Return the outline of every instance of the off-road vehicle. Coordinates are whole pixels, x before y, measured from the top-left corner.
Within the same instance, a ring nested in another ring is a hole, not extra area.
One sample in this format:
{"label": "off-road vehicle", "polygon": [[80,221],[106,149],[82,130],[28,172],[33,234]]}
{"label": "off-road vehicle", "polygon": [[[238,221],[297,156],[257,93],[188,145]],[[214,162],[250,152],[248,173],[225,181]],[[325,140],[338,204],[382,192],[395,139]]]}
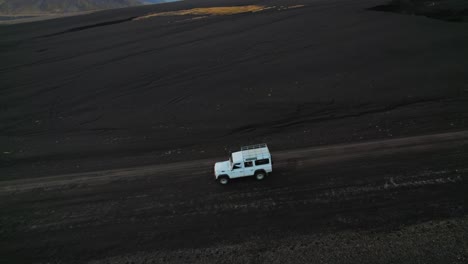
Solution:
{"label": "off-road vehicle", "polygon": [[268,174],[272,172],[272,160],[267,144],[258,144],[254,145],[241,147],[241,151],[233,152],[230,157],[229,160],[215,163],[214,170],[215,179],[221,184],[227,184],[232,179],[249,176],[253,176],[258,180],[263,180]]}

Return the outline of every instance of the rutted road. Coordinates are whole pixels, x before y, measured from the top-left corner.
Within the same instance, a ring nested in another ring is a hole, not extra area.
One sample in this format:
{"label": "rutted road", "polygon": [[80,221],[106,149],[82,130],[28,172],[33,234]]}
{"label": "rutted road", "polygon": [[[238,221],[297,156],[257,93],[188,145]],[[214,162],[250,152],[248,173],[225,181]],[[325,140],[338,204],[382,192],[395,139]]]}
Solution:
{"label": "rutted road", "polygon": [[[275,169],[290,170],[292,164],[294,168],[298,166],[305,167],[327,163],[360,158],[368,156],[395,155],[399,153],[418,152],[428,150],[432,150],[452,148],[468,142],[468,131],[453,132],[437,134],[384,140],[350,144],[346,144],[290,150],[274,153]],[[167,174],[178,174],[171,177],[172,179],[190,176],[206,173],[208,168],[212,168],[214,162],[228,158],[226,157],[222,157],[215,159],[209,159],[197,160],[160,165],[129,168],[104,171],[70,174],[37,178],[16,180],[0,182],[0,193],[4,193],[29,190],[37,188],[51,188],[71,184],[85,184],[89,185],[102,184],[130,178],[147,177],[163,177]],[[210,172],[205,175],[209,176],[213,174]]]}
{"label": "rutted road", "polygon": [[[241,245],[247,241],[260,240],[269,245],[279,238],[318,234],[341,234],[342,230],[381,230],[386,232],[406,226],[434,220],[465,217],[466,179],[468,172],[468,130],[441,134],[277,152],[273,151],[276,172],[263,182],[257,182],[252,179],[240,179],[227,186],[219,186],[212,178],[213,160],[199,160],[171,164],[0,182],[2,214],[0,218],[3,256],[16,263],[47,262],[81,262],[94,261],[122,262],[129,255],[159,252],[186,252],[191,249],[205,249],[221,245]],[[212,252],[203,251],[207,261],[216,259]],[[446,257],[450,260],[454,251],[449,251]]]}

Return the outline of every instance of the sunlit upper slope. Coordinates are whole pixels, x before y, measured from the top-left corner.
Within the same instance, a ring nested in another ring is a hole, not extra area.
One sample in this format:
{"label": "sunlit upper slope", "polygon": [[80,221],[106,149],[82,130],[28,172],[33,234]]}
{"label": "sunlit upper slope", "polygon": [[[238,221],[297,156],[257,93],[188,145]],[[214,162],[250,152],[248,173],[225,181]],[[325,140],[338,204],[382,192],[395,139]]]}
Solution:
{"label": "sunlit upper slope", "polygon": [[281,10],[303,7],[305,5],[283,6],[280,7],[272,6],[269,7],[260,5],[247,5],[243,6],[232,6],[216,7],[212,7],[196,8],[183,10],[164,12],[153,13],[135,18],[134,20],[138,20],[161,16],[183,16],[187,15],[198,16],[203,16],[226,15],[231,15],[245,13],[253,12],[257,12],[270,9]]}

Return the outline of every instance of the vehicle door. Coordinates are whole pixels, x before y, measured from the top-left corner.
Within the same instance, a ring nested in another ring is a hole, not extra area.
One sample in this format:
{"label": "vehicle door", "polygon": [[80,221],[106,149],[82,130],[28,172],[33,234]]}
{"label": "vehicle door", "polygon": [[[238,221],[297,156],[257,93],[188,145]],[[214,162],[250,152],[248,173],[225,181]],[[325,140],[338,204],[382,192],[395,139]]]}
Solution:
{"label": "vehicle door", "polygon": [[253,165],[253,161],[245,161],[244,164],[244,173],[246,176],[250,176],[254,175],[254,171],[255,169]]}
{"label": "vehicle door", "polygon": [[231,176],[231,178],[236,178],[244,176],[244,168],[242,163],[234,163],[232,167]]}

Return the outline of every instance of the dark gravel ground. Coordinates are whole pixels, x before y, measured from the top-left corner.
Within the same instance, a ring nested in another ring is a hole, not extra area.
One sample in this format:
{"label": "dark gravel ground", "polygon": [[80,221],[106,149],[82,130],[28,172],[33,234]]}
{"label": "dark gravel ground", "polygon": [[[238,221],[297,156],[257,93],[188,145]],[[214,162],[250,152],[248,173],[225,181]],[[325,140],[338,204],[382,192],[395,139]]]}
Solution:
{"label": "dark gravel ground", "polygon": [[[181,2],[98,12],[79,16],[0,27],[0,184],[52,175],[133,167],[149,164],[167,165],[172,162],[224,156],[242,144],[267,142],[273,151],[464,130],[468,127],[468,33],[465,23],[452,23],[420,16],[412,16],[367,10],[385,1],[240,0]],[[23,192],[0,194],[0,257],[8,263],[184,263],[188,262],[253,263],[463,263],[467,261],[466,177],[468,154],[465,140],[445,148],[430,148],[381,156],[364,152],[352,159],[325,163],[289,160],[264,183],[242,180],[223,189],[212,181],[211,165],[136,178],[127,178],[96,185],[85,182],[56,189],[37,189]],[[224,5],[241,5],[258,4],[274,7],[260,12],[191,20],[184,17],[167,16],[137,21],[131,19],[153,12]],[[292,10],[284,6],[305,5]]]}
{"label": "dark gravel ground", "polygon": [[344,152],[345,146],[322,151],[329,155],[323,159],[307,155],[301,158],[283,155],[276,158],[275,173],[260,183],[248,178],[234,181],[228,186],[221,186],[213,180],[211,168],[203,163],[186,166],[174,164],[171,170],[163,170],[136,177],[145,168],[123,171],[128,177],[116,180],[112,177],[96,182],[93,176],[85,176],[80,182],[51,186],[57,179],[44,178],[35,189],[0,193],[1,212],[0,227],[2,258],[7,263],[208,263],[376,263],[464,263],[468,260],[466,191],[468,142],[466,138],[461,141],[449,141],[432,144],[387,145],[383,148],[355,146]]}

